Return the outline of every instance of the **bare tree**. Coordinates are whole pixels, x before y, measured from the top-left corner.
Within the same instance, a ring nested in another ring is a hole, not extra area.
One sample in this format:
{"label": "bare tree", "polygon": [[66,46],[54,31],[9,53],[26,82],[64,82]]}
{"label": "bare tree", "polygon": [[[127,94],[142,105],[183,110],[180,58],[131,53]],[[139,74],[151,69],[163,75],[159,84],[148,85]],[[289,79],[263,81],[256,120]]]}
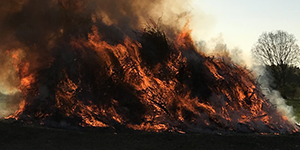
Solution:
{"label": "bare tree", "polygon": [[296,43],[296,39],[293,35],[283,31],[278,30],[273,32],[266,32],[262,34],[259,38],[257,42],[252,49],[252,53],[255,58],[263,64],[265,65],[268,72],[274,79],[274,85],[272,87],[278,90],[284,95],[284,89],[286,85],[287,77],[289,71],[288,70],[299,63],[300,57],[300,51],[299,47]]}
{"label": "bare tree", "polygon": [[256,58],[265,65],[271,66],[290,65],[294,66],[294,65],[298,64],[299,60],[300,52],[299,46],[296,44],[296,40],[294,36],[284,31],[276,30],[278,31],[270,32],[266,32],[262,34],[259,38],[257,43],[253,46],[252,52],[255,58]]}

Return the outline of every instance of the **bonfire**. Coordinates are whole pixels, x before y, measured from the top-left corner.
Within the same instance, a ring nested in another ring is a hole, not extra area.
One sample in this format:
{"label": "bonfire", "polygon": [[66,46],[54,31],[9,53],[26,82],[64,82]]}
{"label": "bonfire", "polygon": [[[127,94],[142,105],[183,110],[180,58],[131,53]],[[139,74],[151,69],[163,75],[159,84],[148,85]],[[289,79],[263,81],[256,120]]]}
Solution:
{"label": "bonfire", "polygon": [[227,56],[214,57],[201,52],[195,45],[190,35],[191,30],[186,26],[179,30],[150,20],[143,28],[138,29],[131,25],[115,22],[110,10],[103,8],[104,2],[97,0],[51,0],[47,1],[28,0],[15,4],[15,10],[10,12],[4,19],[0,29],[9,26],[5,47],[6,57],[10,57],[18,79],[17,85],[20,102],[19,109],[5,119],[13,119],[24,123],[56,127],[66,126],[110,128],[116,130],[121,128],[153,132],[233,132],[268,133],[290,133],[298,131],[297,127],[285,116],[277,111],[275,106],[263,95],[253,75],[246,68],[233,63]]}

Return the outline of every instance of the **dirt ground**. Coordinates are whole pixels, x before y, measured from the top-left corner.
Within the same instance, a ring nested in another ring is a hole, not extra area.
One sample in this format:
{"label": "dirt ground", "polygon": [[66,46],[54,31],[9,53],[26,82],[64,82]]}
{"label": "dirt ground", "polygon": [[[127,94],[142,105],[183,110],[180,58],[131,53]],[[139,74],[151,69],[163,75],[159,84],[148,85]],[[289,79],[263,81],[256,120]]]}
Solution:
{"label": "dirt ground", "polygon": [[33,149],[40,150],[100,150],[132,150],[136,149],[141,150],[177,150],[181,149],[186,150],[203,150],[222,150],[241,149],[246,150],[250,149],[257,150],[263,149],[278,150],[285,150],[300,149],[300,134],[267,135],[249,134],[219,134],[197,133],[190,134],[168,133],[157,133],[135,132],[124,132],[116,134],[110,130],[96,129],[90,129],[86,130],[78,129],[57,129],[22,125],[10,123],[0,123],[0,149],[3,150]]}

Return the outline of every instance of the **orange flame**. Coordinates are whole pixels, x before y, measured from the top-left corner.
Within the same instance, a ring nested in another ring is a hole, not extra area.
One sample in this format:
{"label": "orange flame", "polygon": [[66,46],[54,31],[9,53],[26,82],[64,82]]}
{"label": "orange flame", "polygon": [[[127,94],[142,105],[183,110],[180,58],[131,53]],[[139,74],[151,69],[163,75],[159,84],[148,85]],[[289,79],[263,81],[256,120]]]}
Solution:
{"label": "orange flame", "polygon": [[[20,79],[19,90],[24,98],[15,114],[8,117],[18,120],[29,120],[44,125],[54,122],[64,121],[85,127],[105,127],[114,128],[120,126],[127,128],[156,132],[169,131],[182,133],[187,132],[213,130],[225,131],[266,132],[276,133],[285,132],[294,132],[299,130],[284,116],[280,115],[261,93],[259,88],[247,70],[236,65],[228,59],[209,57],[204,54],[198,53],[190,34],[192,30],[188,29],[188,22],[184,27],[173,43],[166,39],[166,35],[156,29],[147,29],[135,40],[126,36],[120,40],[113,40],[101,33],[101,28],[97,26],[97,19],[94,13],[91,20],[92,25],[89,33],[69,38],[69,35],[61,39],[64,44],[50,47],[55,52],[51,53],[50,63],[45,66],[37,69],[32,66],[34,64],[22,57],[22,51],[14,51],[11,55],[15,69],[18,73]],[[83,9],[84,2],[76,1],[73,6],[68,0],[58,1],[65,9],[81,7],[75,14],[80,14]]]}

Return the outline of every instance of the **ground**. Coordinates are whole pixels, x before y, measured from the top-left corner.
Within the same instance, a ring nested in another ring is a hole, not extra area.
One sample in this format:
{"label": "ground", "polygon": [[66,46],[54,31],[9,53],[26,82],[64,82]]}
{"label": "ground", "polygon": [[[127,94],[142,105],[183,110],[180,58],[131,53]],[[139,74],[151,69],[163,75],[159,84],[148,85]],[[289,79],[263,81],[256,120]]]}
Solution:
{"label": "ground", "polygon": [[97,150],[101,149],[108,150],[118,150],[127,149],[131,150],[136,149],[151,150],[153,149],[158,150],[175,149],[191,150],[195,149],[199,150],[204,149],[204,150],[241,149],[245,150],[249,149],[257,150],[261,149],[280,150],[285,150],[300,149],[300,133],[292,134],[270,135],[246,134],[236,134],[231,133],[223,134],[193,133],[186,134],[172,133],[158,133],[136,132],[127,132],[115,133],[111,130],[107,129],[57,129],[34,126],[23,125],[12,123],[7,123],[2,121],[0,124],[0,131],[1,135],[0,140],[0,149],[3,150],[31,149],[46,150],[66,150],[70,149],[75,150]]}

